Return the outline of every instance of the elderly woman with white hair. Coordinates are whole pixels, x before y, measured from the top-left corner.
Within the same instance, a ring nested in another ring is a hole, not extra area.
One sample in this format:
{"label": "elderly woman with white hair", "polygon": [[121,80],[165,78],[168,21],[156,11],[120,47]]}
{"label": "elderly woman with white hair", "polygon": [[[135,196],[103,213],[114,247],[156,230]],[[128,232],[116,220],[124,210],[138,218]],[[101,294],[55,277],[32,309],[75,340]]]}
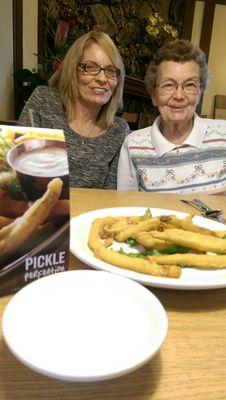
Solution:
{"label": "elderly woman with white hair", "polygon": [[194,45],[189,40],[181,39],[168,43],[157,51],[147,70],[146,77],[146,85],[151,97],[153,105],[157,107],[160,115],[156,118],[152,126],[130,133],[126,138],[122,147],[118,167],[118,190],[136,190],[152,192],[185,193],[203,192],[208,193],[224,193],[226,185],[226,121],[201,118],[196,114],[196,108],[202,95],[208,84],[209,72],[205,55],[200,48]]}

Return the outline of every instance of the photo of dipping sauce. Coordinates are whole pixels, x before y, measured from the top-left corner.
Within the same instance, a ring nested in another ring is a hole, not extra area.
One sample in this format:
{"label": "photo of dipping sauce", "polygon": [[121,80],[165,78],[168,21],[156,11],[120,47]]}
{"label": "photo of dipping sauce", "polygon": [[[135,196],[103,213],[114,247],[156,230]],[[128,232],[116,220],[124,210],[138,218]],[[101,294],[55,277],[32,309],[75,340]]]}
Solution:
{"label": "photo of dipping sauce", "polygon": [[48,183],[54,178],[58,177],[62,179],[63,183],[61,198],[69,198],[69,172],[66,146],[65,142],[60,140],[53,140],[36,139],[32,140],[29,140],[16,145],[8,152],[7,161],[10,166],[15,172],[20,183],[29,200],[34,200],[40,197],[46,190]]}
{"label": "photo of dipping sauce", "polygon": [[40,148],[25,152],[20,154],[14,161],[14,168],[17,170],[26,174],[31,174],[35,176],[50,177],[54,177],[59,176],[68,175],[69,171],[68,172],[67,156],[66,149],[54,146],[47,146],[49,147]]}

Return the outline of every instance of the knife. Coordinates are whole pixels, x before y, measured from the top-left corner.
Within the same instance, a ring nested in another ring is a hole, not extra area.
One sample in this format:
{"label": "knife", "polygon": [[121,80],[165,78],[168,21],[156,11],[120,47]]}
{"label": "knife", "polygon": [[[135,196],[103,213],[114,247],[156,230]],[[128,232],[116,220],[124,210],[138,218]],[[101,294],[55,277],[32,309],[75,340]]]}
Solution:
{"label": "knife", "polygon": [[218,209],[215,209],[215,210],[211,208],[202,201],[198,199],[195,199],[191,200],[180,200],[185,203],[193,206],[201,211],[203,216],[214,219],[220,222],[225,224],[226,223],[226,219],[221,215],[222,211]]}

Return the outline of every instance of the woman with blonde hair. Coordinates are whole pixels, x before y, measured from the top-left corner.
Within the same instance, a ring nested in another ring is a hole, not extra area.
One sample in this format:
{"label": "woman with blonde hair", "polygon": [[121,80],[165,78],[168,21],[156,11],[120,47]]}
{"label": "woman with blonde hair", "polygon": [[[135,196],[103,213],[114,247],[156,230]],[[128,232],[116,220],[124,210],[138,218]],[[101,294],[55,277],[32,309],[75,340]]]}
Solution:
{"label": "woman with blonde hair", "polygon": [[121,146],[129,129],[128,123],[115,115],[117,110],[122,107],[122,101],[125,72],[121,57],[113,41],[106,33],[98,31],[90,31],[75,41],[69,49],[60,65],[49,80],[49,86],[40,86],[36,88],[28,100],[19,118],[18,125],[63,129],[65,134],[68,152],[70,179],[70,185],[76,187],[116,189],[118,159]]}

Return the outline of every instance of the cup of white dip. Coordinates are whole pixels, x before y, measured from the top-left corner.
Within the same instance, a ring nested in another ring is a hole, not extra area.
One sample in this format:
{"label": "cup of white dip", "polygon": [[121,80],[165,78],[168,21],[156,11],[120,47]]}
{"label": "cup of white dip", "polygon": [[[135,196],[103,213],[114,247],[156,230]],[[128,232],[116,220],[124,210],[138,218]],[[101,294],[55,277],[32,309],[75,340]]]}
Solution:
{"label": "cup of white dip", "polygon": [[10,166],[15,172],[25,192],[30,200],[34,200],[40,197],[46,190],[48,183],[54,178],[58,177],[62,179],[63,183],[61,198],[69,198],[69,174],[67,154],[66,145],[64,141],[35,139],[26,141],[15,146],[7,153],[7,161]]}

